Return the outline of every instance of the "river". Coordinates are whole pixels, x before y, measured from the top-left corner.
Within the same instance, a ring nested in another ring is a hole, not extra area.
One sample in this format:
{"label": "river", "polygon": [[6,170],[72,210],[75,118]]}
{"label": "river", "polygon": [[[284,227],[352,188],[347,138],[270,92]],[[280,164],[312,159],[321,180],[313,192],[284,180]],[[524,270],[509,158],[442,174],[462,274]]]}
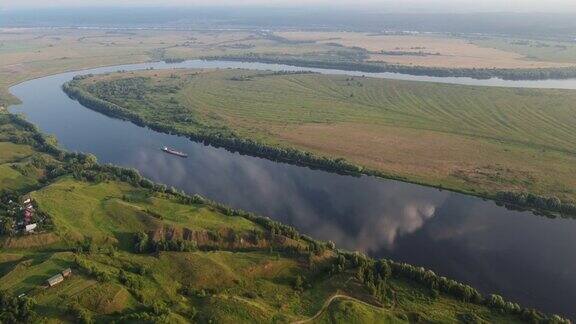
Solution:
{"label": "river", "polygon": [[[510,211],[491,202],[474,197],[417,185],[365,176],[359,177],[345,176],[233,153],[223,149],[203,145],[178,136],[163,134],[94,112],[67,97],[60,86],[75,75],[150,68],[241,68],[279,70],[309,70],[324,73],[484,85],[576,89],[576,80],[521,81],[479,80],[464,78],[435,78],[384,73],[369,73],[303,68],[271,64],[195,60],[176,64],[158,62],[91,69],[79,72],[69,72],[27,81],[9,89],[24,103],[10,107],[11,112],[21,112],[44,132],[55,135],[64,149],[96,154],[100,162],[136,168],[146,177],[235,207],[265,215],[295,227],[317,239],[334,241],[338,247],[363,252],[375,257],[387,257],[432,269],[438,273],[471,285],[486,293],[497,293],[512,301],[576,319],[576,221],[563,219],[550,219],[527,212]],[[162,153],[159,148],[166,145],[189,153],[189,158],[185,159]]]}

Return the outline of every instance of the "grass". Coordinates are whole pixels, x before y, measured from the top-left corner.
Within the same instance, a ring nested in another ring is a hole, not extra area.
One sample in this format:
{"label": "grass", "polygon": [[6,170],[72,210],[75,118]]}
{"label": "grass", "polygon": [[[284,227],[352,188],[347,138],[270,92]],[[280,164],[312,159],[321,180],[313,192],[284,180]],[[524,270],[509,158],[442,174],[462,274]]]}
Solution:
{"label": "grass", "polygon": [[348,300],[336,300],[329,305],[329,306],[321,315],[312,322],[315,323],[359,323],[408,323],[408,321],[397,317],[390,311],[386,310],[378,309]]}
{"label": "grass", "polygon": [[[86,89],[139,115],[148,121],[174,126],[183,132],[198,131],[233,133],[271,145],[295,147],[322,155],[340,157],[369,168],[416,182],[477,194],[489,194],[499,190],[520,190],[542,195],[554,195],[568,201],[576,201],[576,179],[572,176],[576,170],[576,132],[573,126],[576,121],[573,104],[576,99],[576,92],[561,90],[542,90],[465,86],[325,75],[273,75],[255,71],[240,70],[192,71],[154,71],[98,76],[82,81]],[[146,94],[140,97],[102,91],[104,85],[129,83],[139,77],[145,78],[135,87]]]}
{"label": "grass", "polygon": [[32,155],[33,151],[29,146],[16,144],[8,142],[0,142],[0,163],[2,164],[10,162],[15,162],[25,157]]}
{"label": "grass", "polygon": [[[97,184],[82,183],[70,178],[64,178],[59,181],[32,194],[40,207],[51,215],[58,229],[59,235],[70,242],[82,241],[88,237],[99,244],[120,244],[124,249],[131,245],[131,237],[126,237],[127,233],[155,231],[161,229],[164,225],[179,228],[186,228],[194,230],[214,230],[224,228],[233,228],[240,232],[246,232],[252,230],[258,230],[258,226],[242,218],[231,218],[213,211],[208,207],[198,207],[180,204],[165,198],[151,195],[144,189],[137,190],[125,183],[113,182],[104,182]],[[129,197],[139,197],[146,197],[139,201]],[[162,219],[158,219],[155,215],[162,215]]]}
{"label": "grass", "polygon": [[43,155],[36,152],[29,145],[17,144],[3,140],[1,135],[17,135],[23,133],[15,127],[5,123],[4,114],[0,111],[0,191],[5,190],[21,190],[32,189],[38,184],[38,180],[41,176],[41,171],[29,163],[30,158],[34,156],[38,157]]}
{"label": "grass", "polygon": [[72,253],[54,253],[44,255],[26,260],[21,262],[9,272],[3,276],[0,282],[0,289],[5,290],[17,295],[28,292],[35,289],[42,289],[38,287],[43,285],[48,278],[66,268],[72,266]]}
{"label": "grass", "polygon": [[20,190],[34,186],[37,183],[34,178],[28,177],[13,169],[10,165],[5,164],[0,166],[0,188],[10,189],[15,190]]}

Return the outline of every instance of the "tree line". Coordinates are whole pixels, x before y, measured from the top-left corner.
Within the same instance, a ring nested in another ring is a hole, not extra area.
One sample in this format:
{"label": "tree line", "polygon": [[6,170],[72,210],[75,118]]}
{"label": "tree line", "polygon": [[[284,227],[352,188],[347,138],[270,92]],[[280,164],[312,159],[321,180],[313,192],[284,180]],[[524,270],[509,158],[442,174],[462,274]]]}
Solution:
{"label": "tree line", "polygon": [[36,314],[33,309],[34,303],[30,298],[24,297],[19,297],[13,296],[5,292],[0,291],[0,323],[30,323],[36,318]]}
{"label": "tree line", "polygon": [[386,72],[435,77],[468,77],[476,79],[483,79],[498,78],[506,80],[532,80],[565,79],[576,78],[576,67],[548,68],[523,68],[515,69],[493,68],[450,68],[418,66],[413,66],[394,64],[389,64],[382,62],[368,62],[325,60],[326,61],[305,59],[294,57],[265,55],[254,53],[249,53],[244,55],[210,56],[201,58],[207,60],[221,60],[247,62],[254,62],[291,65],[303,67],[332,69],[336,69],[372,73],[382,73]]}
{"label": "tree line", "polygon": [[383,301],[391,295],[388,289],[390,278],[401,278],[413,281],[426,287],[430,290],[432,297],[436,297],[441,293],[464,302],[481,305],[500,312],[517,316],[529,323],[553,323],[558,324],[563,323],[570,324],[569,320],[557,315],[548,315],[532,308],[524,308],[517,304],[506,300],[501,296],[493,294],[485,296],[473,287],[458,282],[439,275],[430,270],[408,264],[385,259],[375,260],[358,253],[352,253],[338,250],[339,256],[333,262],[356,270],[356,278],[365,285],[368,291],[375,297]]}
{"label": "tree line", "polygon": [[511,207],[517,206],[530,208],[542,211],[548,211],[558,213],[563,216],[568,217],[576,218],[576,204],[572,203],[564,202],[556,196],[549,197],[541,196],[530,193],[522,192],[515,192],[503,191],[496,194],[496,200],[507,204],[511,204]]}

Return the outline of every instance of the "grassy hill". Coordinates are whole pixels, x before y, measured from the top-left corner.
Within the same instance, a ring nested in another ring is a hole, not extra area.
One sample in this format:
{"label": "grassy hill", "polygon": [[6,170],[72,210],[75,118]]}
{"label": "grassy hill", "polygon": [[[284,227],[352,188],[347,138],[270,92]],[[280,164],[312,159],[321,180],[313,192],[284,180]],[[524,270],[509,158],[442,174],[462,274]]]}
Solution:
{"label": "grassy hill", "polygon": [[253,140],[268,146],[297,149],[336,159],[341,158],[379,172],[383,175],[490,197],[499,191],[526,192],[542,196],[555,196],[566,202],[576,202],[576,168],[575,91],[543,90],[465,86],[328,75],[279,73],[238,70],[181,70],[177,71],[150,71],[118,73],[87,78],[74,83],[90,95],[114,104],[119,111],[117,115],[156,127],[185,134],[209,134],[220,137],[238,137]]}
{"label": "grassy hill", "polygon": [[[230,209],[197,197],[191,197],[141,178],[135,171],[98,165],[91,156],[61,152],[36,133],[35,129],[20,119],[6,114],[0,114],[0,146],[4,148],[0,165],[19,174],[13,180],[0,182],[2,206],[13,206],[5,198],[30,194],[38,212],[47,216],[36,233],[26,235],[3,228],[0,237],[0,302],[4,307],[0,319],[4,322],[154,322],[184,323],[193,322],[228,322],[243,323],[266,322],[449,322],[473,320],[479,322],[562,321],[502,300],[497,297],[483,297],[472,288],[435,275],[431,272],[386,260],[376,261],[360,255],[337,250],[332,245],[299,235],[294,229],[261,217]],[[47,288],[46,279],[70,267],[74,273],[57,286]],[[21,217],[6,210],[0,211],[1,221]]]}

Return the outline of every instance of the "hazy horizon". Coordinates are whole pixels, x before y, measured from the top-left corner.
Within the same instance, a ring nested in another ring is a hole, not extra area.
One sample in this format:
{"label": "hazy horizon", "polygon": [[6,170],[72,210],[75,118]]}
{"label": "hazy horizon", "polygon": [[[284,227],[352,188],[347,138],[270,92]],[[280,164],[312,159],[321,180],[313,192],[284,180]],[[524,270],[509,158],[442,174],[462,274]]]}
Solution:
{"label": "hazy horizon", "polygon": [[486,0],[482,1],[474,0],[362,0],[355,1],[351,0],[274,0],[270,1],[258,0],[214,0],[210,1],[202,0],[127,0],[123,1],[105,0],[100,1],[92,0],[24,0],[14,1],[10,0],[0,4],[0,10],[40,9],[51,8],[113,7],[192,7],[196,6],[211,7],[251,7],[274,8],[303,8],[308,7],[340,9],[371,10],[380,10],[390,12],[397,12],[462,13],[485,12],[524,12],[559,13],[576,12],[576,1],[570,0],[551,0],[547,1],[533,0]]}

